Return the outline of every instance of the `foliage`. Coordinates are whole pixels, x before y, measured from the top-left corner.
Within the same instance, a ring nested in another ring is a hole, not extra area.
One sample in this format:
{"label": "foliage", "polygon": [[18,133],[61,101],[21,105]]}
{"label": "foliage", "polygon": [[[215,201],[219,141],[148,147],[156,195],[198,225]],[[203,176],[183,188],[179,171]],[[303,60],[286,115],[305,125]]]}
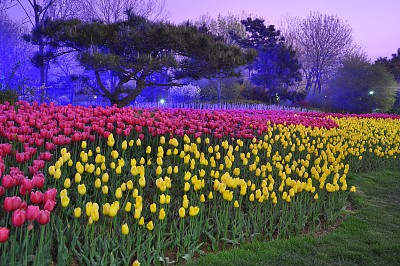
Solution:
{"label": "foliage", "polygon": [[198,101],[200,96],[201,88],[198,86],[192,85],[190,82],[190,84],[182,86],[177,87],[179,86],[172,87],[168,89],[168,100],[172,102],[194,102]]}
{"label": "foliage", "polygon": [[[252,53],[242,53],[238,47],[225,45],[223,42],[217,41],[213,35],[200,31],[194,26],[188,24],[179,26],[158,22],[151,22],[142,17],[130,15],[128,20],[110,24],[104,24],[99,22],[85,23],[79,20],[55,21],[47,21],[44,33],[51,41],[52,47],[70,47],[79,52],[79,59],[80,63],[95,74],[97,85],[94,89],[101,95],[110,100],[111,104],[116,104],[120,106],[125,106],[135,99],[147,86],[169,86],[177,84],[176,80],[187,77],[195,78],[219,76],[226,76],[237,75],[235,71],[238,66],[243,65],[252,60]],[[115,78],[109,86],[102,78],[102,73],[111,72]],[[165,75],[167,82],[159,83],[150,79],[153,74]]]}
{"label": "foliage", "polygon": [[283,38],[273,25],[266,27],[263,20],[257,19],[247,18],[247,20],[241,20],[247,32],[247,37],[243,38],[235,36],[236,41],[244,48],[249,48],[256,49],[258,56],[255,61],[251,66],[251,80],[255,85],[259,86],[268,93],[270,104],[274,97],[286,95],[288,87],[297,81],[301,81],[300,69],[300,65],[296,57],[296,53],[291,47],[286,45]]}
{"label": "foliage", "polygon": [[383,111],[389,110],[392,106],[395,100],[395,96],[397,89],[397,85],[392,74],[387,71],[385,67],[379,64],[375,64],[371,65],[368,61],[362,60],[358,58],[349,58],[331,79],[327,93],[327,103],[329,107],[336,111],[357,112],[369,112],[378,110]]}
{"label": "foliage", "polygon": [[0,89],[0,104],[5,104],[3,103],[8,102],[11,104],[13,104],[18,101],[18,94],[15,90],[9,89]]}

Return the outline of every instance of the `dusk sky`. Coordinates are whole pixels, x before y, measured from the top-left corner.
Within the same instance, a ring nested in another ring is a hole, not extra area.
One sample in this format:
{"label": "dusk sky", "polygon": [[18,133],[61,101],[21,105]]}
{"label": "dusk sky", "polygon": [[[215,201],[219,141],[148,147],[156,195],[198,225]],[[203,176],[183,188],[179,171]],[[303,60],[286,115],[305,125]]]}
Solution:
{"label": "dusk sky", "polygon": [[[273,24],[278,26],[283,17],[287,15],[305,18],[311,11],[317,11],[323,14],[332,15],[336,15],[351,26],[354,32],[355,42],[363,47],[369,58],[373,61],[379,57],[391,57],[400,47],[400,0],[292,0],[181,0],[166,0],[166,8],[170,14],[169,21],[175,23],[179,23],[189,20],[196,20],[202,15],[207,14],[215,18],[220,14],[224,15],[233,14],[240,15],[244,12],[255,16],[264,18],[268,24]],[[13,17],[19,17],[21,20],[22,12],[17,7],[11,11]]]}
{"label": "dusk sky", "polygon": [[391,57],[400,47],[400,0],[289,0],[198,0],[194,1],[184,0],[167,0],[167,9],[169,9],[171,15],[169,19],[172,22],[179,23],[189,19],[190,20],[196,19],[203,15],[208,13],[211,17],[217,17],[219,13],[223,15],[232,14],[241,15],[243,10],[246,14],[251,14],[262,17],[270,24],[278,25],[282,17],[288,14],[297,17],[304,18],[312,11],[317,11],[323,14],[332,15],[336,15],[341,19],[347,22],[353,28],[356,43],[360,44],[365,50],[370,59],[374,60],[378,57]]}

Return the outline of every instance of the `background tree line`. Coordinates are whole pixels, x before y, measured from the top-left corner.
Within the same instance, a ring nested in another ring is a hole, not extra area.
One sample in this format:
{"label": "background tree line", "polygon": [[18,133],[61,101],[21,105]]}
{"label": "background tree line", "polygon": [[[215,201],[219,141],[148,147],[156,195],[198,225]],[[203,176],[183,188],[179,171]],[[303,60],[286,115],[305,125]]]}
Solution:
{"label": "background tree line", "polygon": [[[82,101],[99,103],[101,99],[107,104],[127,105],[135,101],[153,101],[168,97],[168,101],[178,101],[192,99],[211,102],[222,101],[240,102],[259,101],[270,103],[308,106],[336,111],[368,112],[376,110],[386,111],[400,103],[396,98],[399,86],[399,51],[390,58],[380,58],[371,64],[363,51],[355,42],[350,25],[335,16],[311,13],[305,18],[286,17],[278,27],[266,23],[264,19],[251,15],[203,16],[196,20],[177,25],[167,22],[168,13],[165,9],[165,1],[155,0],[26,0],[2,0],[0,4],[0,35],[2,54],[2,88],[19,88],[20,93],[42,101],[59,95],[56,91],[61,90],[69,95],[55,100],[61,103]],[[29,26],[10,20],[5,11],[11,5],[18,5],[25,13]],[[12,27],[22,38],[9,39],[3,38]],[[196,97],[184,97],[178,93],[180,88],[188,93],[191,89]]]}

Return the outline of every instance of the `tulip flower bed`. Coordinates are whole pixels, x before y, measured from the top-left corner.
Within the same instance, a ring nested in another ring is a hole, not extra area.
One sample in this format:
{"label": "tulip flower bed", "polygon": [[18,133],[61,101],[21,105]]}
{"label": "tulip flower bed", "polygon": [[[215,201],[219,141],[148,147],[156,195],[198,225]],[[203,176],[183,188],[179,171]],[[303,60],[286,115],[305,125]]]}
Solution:
{"label": "tulip flower bed", "polygon": [[190,259],[207,248],[212,250],[254,239],[274,239],[301,233],[304,229],[315,230],[333,223],[340,215],[346,204],[348,194],[357,189],[346,181],[348,171],[366,171],[375,167],[400,168],[400,120],[398,116],[380,115],[350,116],[309,112],[246,110],[143,109],[107,107],[88,108],[67,106],[41,105],[19,102],[14,106],[0,104],[0,265],[19,264],[48,265],[54,262],[58,265],[82,264],[95,265],[159,264]]}

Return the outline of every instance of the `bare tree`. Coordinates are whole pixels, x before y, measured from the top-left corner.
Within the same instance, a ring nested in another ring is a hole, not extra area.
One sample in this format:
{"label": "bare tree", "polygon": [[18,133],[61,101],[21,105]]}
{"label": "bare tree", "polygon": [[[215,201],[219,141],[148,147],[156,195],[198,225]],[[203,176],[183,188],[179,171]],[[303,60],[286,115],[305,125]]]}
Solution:
{"label": "bare tree", "polygon": [[99,20],[109,24],[115,22],[122,20],[126,15],[128,11],[134,14],[142,16],[147,18],[150,20],[165,20],[169,16],[169,12],[165,8],[165,0],[78,0],[80,4],[80,13],[79,17],[85,20],[91,21],[95,20]]}
{"label": "bare tree", "polygon": [[321,92],[326,86],[329,77],[341,64],[347,56],[361,53],[359,47],[354,43],[353,32],[350,26],[336,16],[325,15],[318,13],[311,13],[304,19],[290,17],[286,17],[283,22],[283,34],[287,42],[295,48],[301,64],[305,83],[305,91]]}

